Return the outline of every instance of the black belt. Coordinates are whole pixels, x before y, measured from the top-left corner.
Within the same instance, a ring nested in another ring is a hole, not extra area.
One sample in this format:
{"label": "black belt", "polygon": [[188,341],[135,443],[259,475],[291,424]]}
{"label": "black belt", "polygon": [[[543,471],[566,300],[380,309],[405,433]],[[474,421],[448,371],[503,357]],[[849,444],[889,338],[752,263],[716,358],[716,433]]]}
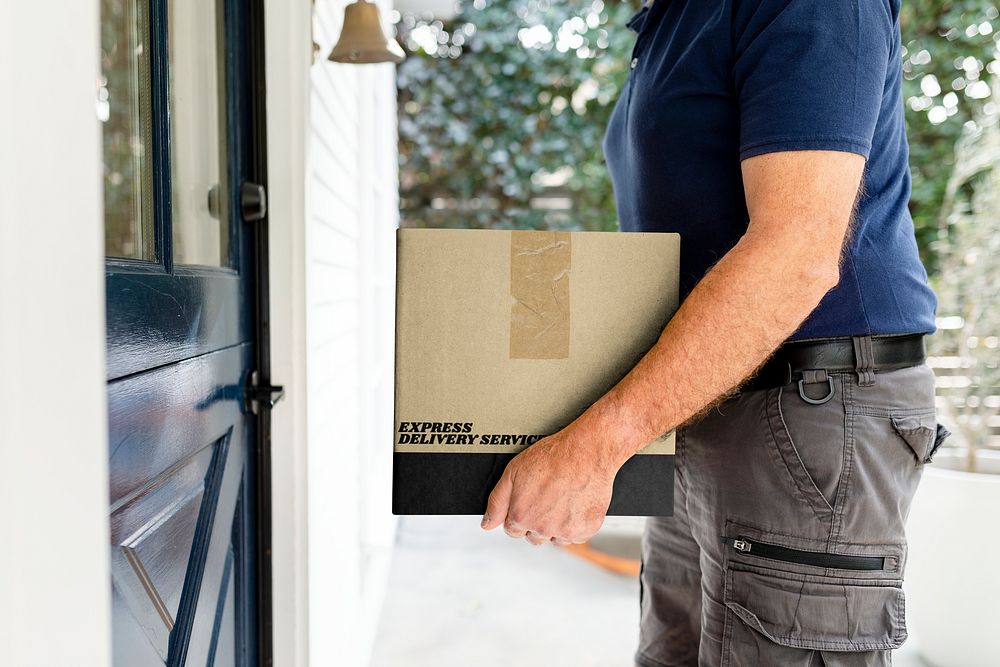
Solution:
{"label": "black belt", "polygon": [[[740,392],[783,386],[798,380],[801,388],[804,377],[807,382],[816,379],[816,371],[826,371],[822,375],[841,372],[858,372],[861,385],[874,384],[874,374],[913,366],[923,363],[926,358],[923,334],[910,334],[863,337],[845,337],[787,343],[778,348],[774,354],[754,376],[739,388]],[[823,377],[822,381],[828,381],[832,390],[832,378]]]}

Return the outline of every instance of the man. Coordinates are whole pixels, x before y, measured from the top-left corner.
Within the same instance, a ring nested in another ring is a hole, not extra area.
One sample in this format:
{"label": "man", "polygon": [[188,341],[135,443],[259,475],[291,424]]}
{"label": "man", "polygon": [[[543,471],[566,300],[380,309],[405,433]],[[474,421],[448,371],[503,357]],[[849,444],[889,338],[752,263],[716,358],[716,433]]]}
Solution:
{"label": "man", "polygon": [[682,305],[655,345],[622,381],[566,428],[526,449],[510,462],[490,497],[482,525],[535,544],[584,542],[598,530],[608,509],[614,476],[623,462],[661,433],[677,428],[675,516],[648,518],[642,538],[639,666],[694,665],[889,665],[891,651],[906,638],[901,582],[906,549],[903,525],[923,467],[947,433],[935,423],[933,375],[924,362],[923,335],[933,333],[936,300],[919,259],[907,205],[910,186],[900,81],[899,0],[648,0],[626,23],[636,34],[629,73],[603,140],[622,230],[680,232]]}

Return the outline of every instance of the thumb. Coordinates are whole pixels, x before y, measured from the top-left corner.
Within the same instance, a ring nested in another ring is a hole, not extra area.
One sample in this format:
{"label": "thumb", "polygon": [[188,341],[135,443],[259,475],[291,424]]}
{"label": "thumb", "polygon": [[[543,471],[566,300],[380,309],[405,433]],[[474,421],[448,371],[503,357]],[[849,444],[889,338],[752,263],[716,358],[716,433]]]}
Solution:
{"label": "thumb", "polygon": [[506,518],[512,490],[512,483],[509,470],[505,469],[500,479],[489,496],[487,508],[481,523],[481,527],[485,530],[490,530],[504,523]]}

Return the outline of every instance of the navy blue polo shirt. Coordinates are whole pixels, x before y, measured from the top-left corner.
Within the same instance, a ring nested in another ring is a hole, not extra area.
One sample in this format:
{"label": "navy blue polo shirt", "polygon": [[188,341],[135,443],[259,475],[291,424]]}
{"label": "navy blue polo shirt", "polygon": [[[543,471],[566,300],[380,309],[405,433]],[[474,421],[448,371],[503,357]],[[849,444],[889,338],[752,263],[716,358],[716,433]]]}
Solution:
{"label": "navy blue polo shirt", "polygon": [[[833,336],[933,332],[936,300],[920,260],[908,207],[910,181],[901,89],[901,42],[898,17],[900,0],[655,0],[651,7],[644,5],[625,23],[636,34],[628,76],[607,125],[602,146],[612,180],[621,230],[678,232],[681,236],[681,298],[685,297],[710,267],[732,248],[746,230],[749,221],[739,162],[744,159],[772,151],[816,149],[854,152],[867,158],[856,224],[842,261],[840,280],[790,339],[799,340]],[[802,235],[810,235],[808,221],[800,221]]]}

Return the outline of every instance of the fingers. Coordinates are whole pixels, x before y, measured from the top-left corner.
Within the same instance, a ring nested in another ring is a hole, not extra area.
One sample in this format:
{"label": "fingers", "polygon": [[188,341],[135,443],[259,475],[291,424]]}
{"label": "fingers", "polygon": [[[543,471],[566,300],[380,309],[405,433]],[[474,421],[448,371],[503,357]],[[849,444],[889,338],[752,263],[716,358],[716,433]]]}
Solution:
{"label": "fingers", "polygon": [[504,523],[504,531],[509,537],[517,539],[522,538],[535,546],[551,542],[560,546],[564,546],[569,544],[582,543],[586,542],[586,539],[573,539],[550,535],[544,532],[527,529],[522,525],[518,523],[508,516]]}
{"label": "fingers", "polygon": [[512,518],[509,515],[504,522],[504,531],[508,536],[516,539],[526,537],[527,529]]}
{"label": "fingers", "polygon": [[529,530],[525,534],[525,539],[534,545],[546,544],[550,542],[557,546],[564,546],[572,544],[585,542],[588,540],[581,540],[569,539],[558,536],[547,536],[543,533]]}
{"label": "fingers", "polygon": [[513,485],[507,468],[504,472],[489,496],[487,508],[480,526],[485,530],[491,530],[504,523],[506,519]]}
{"label": "fingers", "polygon": [[527,531],[525,539],[535,546],[547,543],[549,539],[533,531]]}

